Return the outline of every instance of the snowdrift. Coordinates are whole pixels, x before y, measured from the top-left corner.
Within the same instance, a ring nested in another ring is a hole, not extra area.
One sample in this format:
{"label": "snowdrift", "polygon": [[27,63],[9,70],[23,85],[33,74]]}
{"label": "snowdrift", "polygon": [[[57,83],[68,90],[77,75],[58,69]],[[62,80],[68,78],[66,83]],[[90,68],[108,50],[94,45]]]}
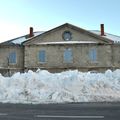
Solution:
{"label": "snowdrift", "polygon": [[36,72],[34,72],[30,70],[26,73],[17,73],[15,74],[11,77],[4,77],[0,74],[0,102],[9,103],[31,103],[35,104],[42,103],[53,103],[74,102],[101,102],[106,101],[110,102],[112,101],[117,102],[115,101],[120,101],[120,71],[119,69],[114,71],[108,70],[104,73],[95,73],[85,72],[83,73],[76,70],[72,71],[68,71],[59,73],[50,73],[47,71],[38,69]]}

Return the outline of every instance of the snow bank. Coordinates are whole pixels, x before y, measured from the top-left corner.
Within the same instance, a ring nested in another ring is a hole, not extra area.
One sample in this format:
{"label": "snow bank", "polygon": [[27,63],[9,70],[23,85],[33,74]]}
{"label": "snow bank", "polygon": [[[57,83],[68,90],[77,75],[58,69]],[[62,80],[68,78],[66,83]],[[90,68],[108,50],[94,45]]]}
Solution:
{"label": "snow bank", "polygon": [[67,71],[65,72],[52,74],[47,71],[43,70],[38,70],[35,72],[29,71],[26,73],[21,73],[23,74],[17,73],[15,74],[11,77],[4,77],[0,74],[0,102],[21,103],[51,103],[72,102],[88,102],[109,101],[120,101],[120,71],[119,69],[114,71],[113,72],[109,70],[104,73],[91,73],[89,72],[83,73],[76,70],[72,71]]}

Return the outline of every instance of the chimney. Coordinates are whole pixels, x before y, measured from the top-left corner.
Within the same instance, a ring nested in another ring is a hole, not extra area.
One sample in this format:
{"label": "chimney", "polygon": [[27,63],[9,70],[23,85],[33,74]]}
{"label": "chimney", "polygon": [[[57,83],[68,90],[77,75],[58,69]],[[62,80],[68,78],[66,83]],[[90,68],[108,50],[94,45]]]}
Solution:
{"label": "chimney", "polygon": [[102,24],[100,25],[101,29],[100,27],[101,31],[101,36],[105,36],[104,31],[104,24]]}
{"label": "chimney", "polygon": [[33,31],[33,27],[30,27],[29,32],[29,37],[33,37],[34,35]]}

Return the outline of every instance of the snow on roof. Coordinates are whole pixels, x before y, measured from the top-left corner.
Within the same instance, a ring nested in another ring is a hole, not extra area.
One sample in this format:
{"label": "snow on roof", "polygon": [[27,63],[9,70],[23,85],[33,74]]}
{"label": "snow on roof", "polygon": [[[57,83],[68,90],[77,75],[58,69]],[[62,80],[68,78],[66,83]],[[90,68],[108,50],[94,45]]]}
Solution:
{"label": "snow on roof", "polygon": [[[109,33],[105,33],[105,36],[101,36],[109,39],[112,39],[110,40],[114,41],[114,43],[120,43],[120,36],[114,35]],[[99,32],[101,31],[96,30],[91,30],[89,31],[98,35],[102,34]]]}
{"label": "snow on roof", "polygon": [[[11,39],[11,43],[18,44],[20,44],[26,41],[27,41],[28,38],[26,38],[26,34],[25,36],[19,37],[12,40]],[[43,33],[43,31],[39,31],[41,32],[34,32],[34,36],[35,36],[39,35]]]}
{"label": "snow on roof", "polygon": [[[50,44],[77,44],[81,43],[79,44],[92,43],[97,43],[93,41],[63,41],[61,42],[50,42],[36,43],[37,44],[45,44],[43,45]],[[113,43],[120,43],[120,36],[114,35],[109,33],[105,33],[105,34],[106,35],[101,37],[107,38],[113,41],[115,42]],[[15,44],[20,44],[28,40],[26,37],[27,36],[23,36],[12,40],[11,42]],[[98,30],[91,30],[89,31],[95,34],[100,35],[100,31]],[[34,37],[39,35],[45,32],[43,31],[39,31],[41,32],[34,32]]]}
{"label": "snow on roof", "polygon": [[24,37],[20,37],[12,41],[11,42],[15,44],[20,44],[25,41],[26,41],[25,35]]}
{"label": "snow on roof", "polygon": [[91,43],[98,43],[94,41],[61,41],[59,42],[47,42],[35,43],[37,45],[41,45],[54,44],[78,44]]}
{"label": "snow on roof", "polygon": [[[93,41],[63,41],[61,42],[51,42],[37,43],[35,44],[45,44],[43,45],[48,44],[77,44],[82,43],[80,44],[89,43],[97,43]],[[21,44],[29,39],[28,36],[29,35],[23,35],[25,36],[18,37],[14,39],[7,41],[1,44],[16,44],[21,45]],[[104,34],[106,35],[101,37],[107,38],[113,41],[115,42],[113,43],[120,43],[120,36],[115,35],[107,33]],[[95,34],[100,35],[100,31],[98,30],[89,30],[90,32]],[[40,31],[38,32],[34,32],[34,37],[39,35],[43,33],[44,33],[44,31]]]}

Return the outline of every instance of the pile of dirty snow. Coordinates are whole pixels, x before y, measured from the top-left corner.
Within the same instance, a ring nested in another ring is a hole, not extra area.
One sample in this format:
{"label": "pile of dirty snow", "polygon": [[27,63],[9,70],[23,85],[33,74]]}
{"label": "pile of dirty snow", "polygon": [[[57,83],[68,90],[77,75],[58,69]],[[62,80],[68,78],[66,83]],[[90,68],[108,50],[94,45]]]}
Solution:
{"label": "pile of dirty snow", "polygon": [[112,71],[108,70],[104,73],[95,73],[85,72],[83,73],[76,70],[72,71],[68,71],[60,73],[49,73],[48,71],[42,70],[37,70],[36,72],[30,71],[21,74],[19,73],[14,74],[12,77],[4,77],[0,74],[0,102],[21,103],[51,103],[72,102],[96,102],[101,101],[99,102],[108,101],[120,101],[120,71],[119,69],[112,72]]}

